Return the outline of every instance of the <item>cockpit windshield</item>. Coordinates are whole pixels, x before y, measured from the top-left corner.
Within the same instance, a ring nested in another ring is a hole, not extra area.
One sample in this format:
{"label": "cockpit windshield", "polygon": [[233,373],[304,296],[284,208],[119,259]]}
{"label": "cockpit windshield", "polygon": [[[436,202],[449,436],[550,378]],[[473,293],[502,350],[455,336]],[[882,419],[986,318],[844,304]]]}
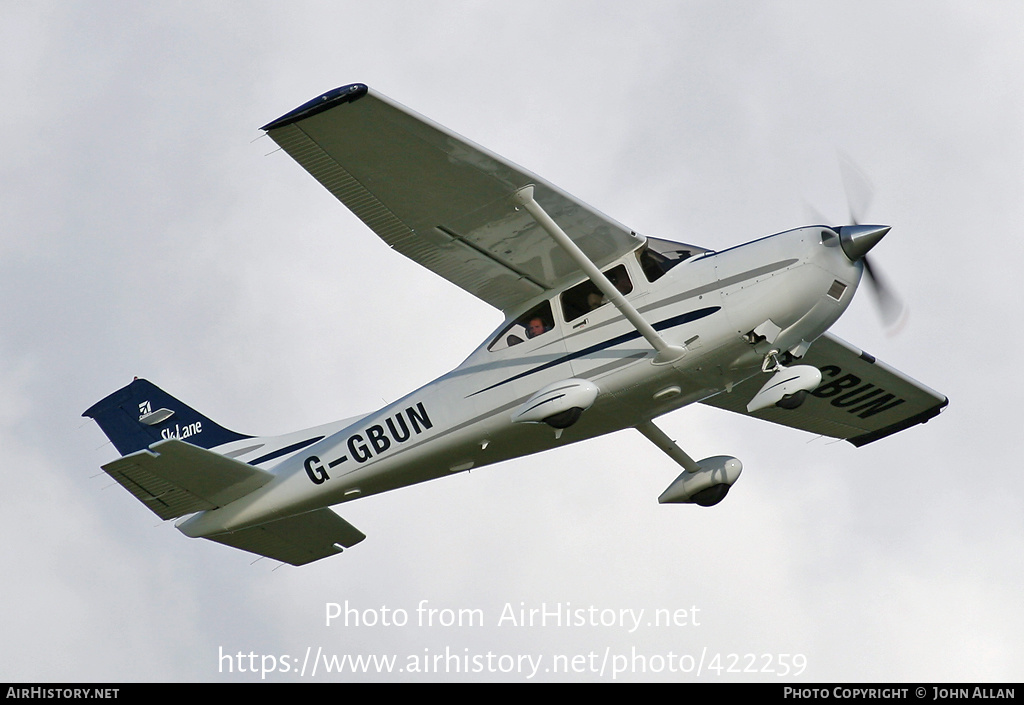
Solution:
{"label": "cockpit windshield", "polygon": [[645,245],[637,254],[638,260],[645,275],[649,282],[654,282],[675,266],[692,257],[709,252],[709,250],[691,245],[655,238],[648,237]]}

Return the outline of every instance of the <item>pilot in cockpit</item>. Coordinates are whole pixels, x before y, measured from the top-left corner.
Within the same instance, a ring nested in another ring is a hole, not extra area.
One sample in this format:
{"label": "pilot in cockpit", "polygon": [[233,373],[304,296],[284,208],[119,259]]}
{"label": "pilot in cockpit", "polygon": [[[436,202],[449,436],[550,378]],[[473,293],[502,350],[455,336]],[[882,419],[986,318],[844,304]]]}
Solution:
{"label": "pilot in cockpit", "polygon": [[532,339],[554,329],[553,319],[549,302],[543,302],[515,320],[504,329],[488,348],[494,350],[521,344],[526,339]]}
{"label": "pilot in cockpit", "polygon": [[546,325],[540,316],[533,316],[527,321],[525,326],[527,338],[531,339],[544,333],[551,329]]}

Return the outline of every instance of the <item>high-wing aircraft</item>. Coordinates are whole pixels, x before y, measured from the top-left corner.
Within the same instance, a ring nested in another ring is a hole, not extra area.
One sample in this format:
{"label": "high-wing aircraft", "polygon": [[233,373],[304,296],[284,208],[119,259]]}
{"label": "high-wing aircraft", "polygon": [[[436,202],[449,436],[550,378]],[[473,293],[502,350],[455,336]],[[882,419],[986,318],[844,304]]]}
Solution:
{"label": "high-wing aircraft", "polygon": [[327,92],[261,128],[392,248],[504,312],[504,322],[456,369],[377,411],[277,437],[254,437],[228,430],[140,378],[83,412],[97,422],[122,456],[102,468],[162,519],[175,519],[179,531],[298,566],[332,555],[366,538],[329,506],[625,429],[636,429],[683,468],[658,501],[709,506],[721,501],[742,470],[740,460],[722,455],[695,461],[657,426],[654,419],[695,401],[862,446],[931,419],[945,407],[948,399],[826,332],[849,305],[867,265],[866,254],[890,229],[876,225],[810,226],[782,232],[721,251],[639,235],[547,182],[359,83]]}

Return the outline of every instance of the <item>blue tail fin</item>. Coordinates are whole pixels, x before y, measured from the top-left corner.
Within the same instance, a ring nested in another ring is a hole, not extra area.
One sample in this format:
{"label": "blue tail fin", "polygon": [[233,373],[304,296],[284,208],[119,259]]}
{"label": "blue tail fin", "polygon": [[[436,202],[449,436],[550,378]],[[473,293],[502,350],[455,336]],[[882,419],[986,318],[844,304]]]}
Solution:
{"label": "blue tail fin", "polygon": [[82,415],[94,419],[119,452],[124,455],[146,448],[159,440],[177,438],[206,449],[249,437],[224,428],[144,379],[135,379],[131,384],[111,394],[85,411]]}

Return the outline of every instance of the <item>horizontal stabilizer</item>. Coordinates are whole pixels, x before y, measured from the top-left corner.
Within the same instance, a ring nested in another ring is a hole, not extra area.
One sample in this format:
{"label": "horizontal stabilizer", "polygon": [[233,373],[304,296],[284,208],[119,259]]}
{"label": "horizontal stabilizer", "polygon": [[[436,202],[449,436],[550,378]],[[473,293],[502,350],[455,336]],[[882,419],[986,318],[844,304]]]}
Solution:
{"label": "horizontal stabilizer", "polygon": [[273,475],[257,468],[177,439],[170,439],[153,444],[149,449],[135,452],[104,465],[102,469],[164,520],[199,511],[217,508],[248,494],[271,480]]}
{"label": "horizontal stabilizer", "polygon": [[296,566],[300,566],[342,552],[342,547],[350,547],[365,539],[364,534],[328,508],[322,509],[234,532],[205,537],[216,542]]}

